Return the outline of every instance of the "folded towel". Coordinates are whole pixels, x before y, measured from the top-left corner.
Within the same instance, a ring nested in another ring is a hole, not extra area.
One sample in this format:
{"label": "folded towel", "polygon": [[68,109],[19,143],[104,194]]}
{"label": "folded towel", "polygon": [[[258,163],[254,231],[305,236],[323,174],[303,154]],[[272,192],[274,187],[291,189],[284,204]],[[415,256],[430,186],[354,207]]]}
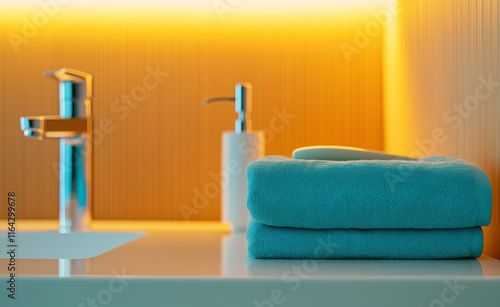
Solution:
{"label": "folded towel", "polygon": [[481,227],[450,229],[375,229],[371,230],[361,229],[305,229],[267,226],[252,220],[247,231],[248,254],[254,258],[287,258],[296,259],[313,258],[317,259],[340,258],[400,259],[440,259],[463,258],[475,258],[481,255],[483,248],[483,235]]}
{"label": "folded towel", "polygon": [[374,229],[388,228],[392,229],[401,228],[423,229],[462,228],[477,226],[487,226],[491,218],[492,198],[491,185],[485,173],[475,165],[461,160],[437,156],[432,156],[415,161],[377,160],[342,161],[297,160],[281,157],[266,157],[255,161],[247,166],[248,190],[247,205],[251,215],[258,222],[273,226],[321,229],[343,228]]}

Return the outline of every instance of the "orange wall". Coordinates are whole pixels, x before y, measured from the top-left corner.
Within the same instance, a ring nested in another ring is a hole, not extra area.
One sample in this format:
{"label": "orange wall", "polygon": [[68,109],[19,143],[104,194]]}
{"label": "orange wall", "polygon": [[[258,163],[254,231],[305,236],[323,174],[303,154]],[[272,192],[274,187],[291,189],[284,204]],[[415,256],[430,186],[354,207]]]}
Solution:
{"label": "orange wall", "polygon": [[[133,9],[78,9],[64,6],[20,46],[18,53],[6,37],[11,33],[22,36],[24,17],[30,20],[41,11],[37,6],[22,8],[13,7],[0,10],[0,139],[3,147],[0,153],[0,193],[4,196],[10,188],[16,190],[19,218],[58,218],[58,179],[52,165],[58,161],[58,142],[53,140],[40,141],[24,138],[19,128],[19,116],[58,114],[58,88],[55,81],[41,76],[42,71],[69,67],[91,73],[94,78],[94,180],[94,218],[99,219],[148,219],[183,220],[180,205],[192,206],[196,193],[217,182],[210,174],[220,170],[221,131],[233,129],[236,115],[231,104],[202,107],[201,100],[208,96],[233,93],[235,83],[244,81],[253,83],[254,110],[253,121],[255,129],[265,129],[268,135],[267,154],[291,155],[293,148],[307,145],[332,144],[382,149],[382,33],[371,37],[369,44],[361,48],[347,61],[339,46],[342,42],[352,44],[355,30],[373,18],[371,8],[363,9],[357,7],[255,11],[240,8],[230,11],[221,20],[211,7],[208,11],[163,6],[153,10]],[[157,87],[147,92],[146,99],[127,105],[122,99],[123,95],[139,94],[148,67],[169,73]],[[207,207],[189,216],[189,220],[218,220],[220,216],[220,197],[217,189],[215,196],[206,198]],[[3,201],[0,205],[0,219],[7,211]],[[280,113],[291,114],[288,118],[280,119]]]}
{"label": "orange wall", "polygon": [[[481,78],[487,79],[491,78],[493,82],[500,82],[499,70],[500,46],[499,1],[442,1],[420,0],[418,1],[401,1],[402,9],[395,22],[388,29],[385,50],[384,109],[384,134],[385,150],[393,153],[418,157],[424,155],[443,155],[464,159],[479,165],[487,174],[493,187],[493,208],[491,225],[484,228],[485,244],[484,253],[500,259],[500,215],[499,204],[500,174],[500,88],[496,87],[486,93],[482,90],[477,94],[476,89],[481,83]],[[475,96],[478,102],[474,103]]]}

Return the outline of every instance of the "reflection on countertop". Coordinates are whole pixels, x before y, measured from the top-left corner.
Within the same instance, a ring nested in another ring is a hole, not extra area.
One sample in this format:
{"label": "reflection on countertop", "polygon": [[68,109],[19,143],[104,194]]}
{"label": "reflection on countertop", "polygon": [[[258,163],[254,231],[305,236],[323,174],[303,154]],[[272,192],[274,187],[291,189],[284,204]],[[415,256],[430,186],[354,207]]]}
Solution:
{"label": "reflection on countertop", "polygon": [[[199,277],[204,278],[239,278],[258,279],[281,278],[296,267],[307,271],[308,278],[327,279],[404,277],[427,277],[460,276],[465,278],[500,277],[500,261],[484,255],[477,259],[437,260],[280,260],[251,259],[247,256],[245,234],[230,234],[226,225],[208,222],[203,223],[129,222],[99,222],[94,225],[94,229],[101,231],[121,231],[126,230],[147,231],[147,235],[98,256],[86,259],[71,260],[67,259],[17,259],[18,274],[28,276],[49,277],[80,276],[91,277],[125,275],[138,277],[173,278]],[[6,268],[8,259],[0,259],[0,267]],[[50,227],[43,228],[39,222],[40,229],[48,231]],[[34,230],[27,225],[21,229]],[[0,271],[1,276],[8,273]],[[22,246],[19,249],[22,254]]]}

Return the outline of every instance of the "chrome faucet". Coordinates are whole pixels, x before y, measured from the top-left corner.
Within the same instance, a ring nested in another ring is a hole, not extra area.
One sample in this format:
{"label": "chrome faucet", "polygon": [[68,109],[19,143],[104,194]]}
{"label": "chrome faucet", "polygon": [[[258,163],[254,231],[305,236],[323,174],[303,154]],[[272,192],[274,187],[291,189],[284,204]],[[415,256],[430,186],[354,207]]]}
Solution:
{"label": "chrome faucet", "polygon": [[83,231],[88,229],[90,220],[90,206],[92,199],[91,189],[92,167],[92,122],[91,111],[92,75],[73,69],[63,68],[57,71],[45,72],[43,76],[52,76],[59,80],[59,86],[60,116],[33,116],[21,117],[21,127],[25,136],[35,138],[39,140],[54,138],[60,139],[59,184],[59,231],[63,233],[75,231]]}

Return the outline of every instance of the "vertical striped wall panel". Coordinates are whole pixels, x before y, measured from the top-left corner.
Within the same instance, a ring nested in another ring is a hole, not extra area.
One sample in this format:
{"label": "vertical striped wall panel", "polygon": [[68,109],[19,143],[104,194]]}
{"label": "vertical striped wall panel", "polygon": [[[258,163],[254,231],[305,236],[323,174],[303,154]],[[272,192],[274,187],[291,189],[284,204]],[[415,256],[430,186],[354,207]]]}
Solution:
{"label": "vertical striped wall panel", "polygon": [[[388,30],[385,44],[384,113],[384,134],[385,150],[393,153],[418,156],[439,154],[463,159],[475,163],[485,170],[492,184],[493,192],[493,208],[491,225],[484,228],[486,254],[500,259],[500,215],[499,204],[500,174],[500,99],[499,74],[500,45],[499,1],[456,1],[452,0],[442,1],[421,0],[417,1],[400,1],[402,9],[395,22]],[[489,79],[497,84],[487,88],[476,89]]]}
{"label": "vertical striped wall panel", "polygon": [[[244,81],[253,83],[254,110],[253,115],[254,128],[266,130],[268,154],[291,155],[293,148],[309,145],[330,144],[382,149],[382,31],[376,34],[347,61],[339,46],[343,42],[353,45],[356,28],[363,28],[372,17],[372,10],[356,8],[339,10],[332,9],[265,12],[246,12],[243,7],[230,12],[222,21],[214,11],[178,10],[163,7],[153,11],[139,9],[131,11],[77,10],[65,6],[16,51],[7,38],[9,33],[22,34],[24,16],[29,20],[41,9],[35,6],[27,9],[8,8],[0,12],[0,138],[2,145],[0,153],[0,184],[2,196],[9,189],[17,189],[19,218],[58,218],[58,178],[52,164],[58,160],[58,142],[53,140],[39,141],[24,138],[19,127],[19,116],[58,114],[58,88],[56,82],[41,76],[42,71],[70,67],[90,73],[94,76],[94,200],[93,214],[96,219],[216,220],[220,219],[220,195],[216,178],[220,168],[221,132],[233,129],[236,116],[233,105],[224,104],[201,107],[203,97],[233,93],[235,83]],[[144,78],[149,75],[148,68],[169,74],[158,85],[141,96]],[[180,209],[182,205],[196,209],[184,216]],[[0,205],[0,218],[7,214],[3,201]],[[202,204],[202,209],[194,208],[195,201]],[[205,196],[194,199],[200,193]]]}

